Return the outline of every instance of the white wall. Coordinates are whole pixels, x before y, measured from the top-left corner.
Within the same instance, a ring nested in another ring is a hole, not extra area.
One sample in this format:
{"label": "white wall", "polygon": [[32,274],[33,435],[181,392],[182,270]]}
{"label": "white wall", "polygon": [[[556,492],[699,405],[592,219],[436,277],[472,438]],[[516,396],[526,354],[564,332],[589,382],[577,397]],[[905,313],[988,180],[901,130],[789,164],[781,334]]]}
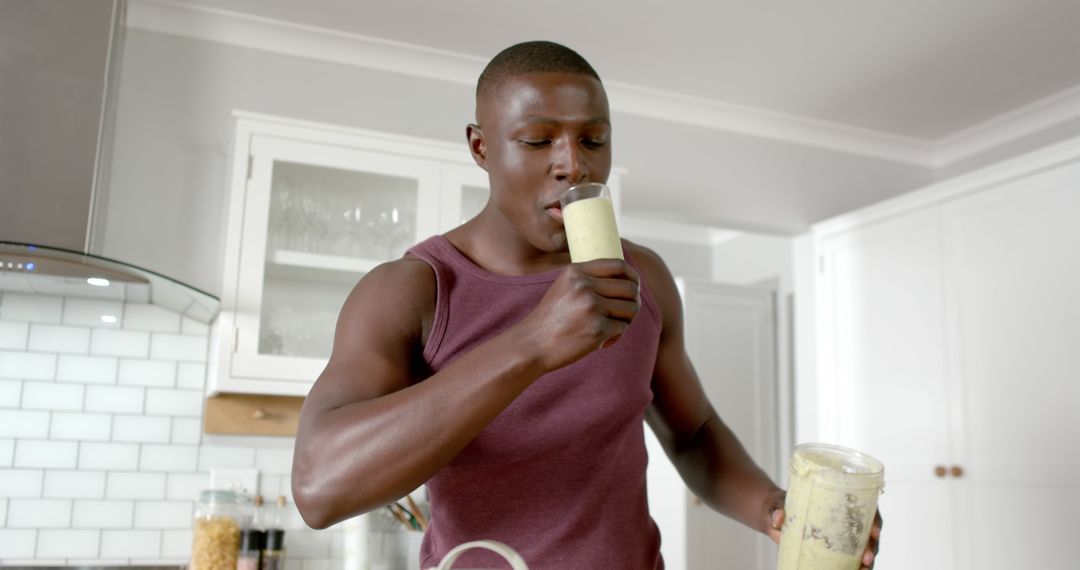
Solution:
{"label": "white wall", "polygon": [[[236,109],[464,143],[464,127],[473,117],[473,90],[469,86],[376,71],[137,30],[128,29],[122,61],[111,176],[104,229],[91,250],[172,276],[215,294],[220,293],[222,238],[221,225],[226,175],[223,149],[232,110]],[[630,171],[623,181],[623,208],[655,215],[670,214],[709,225],[793,233],[821,218],[927,182],[933,174],[928,169],[624,114],[615,114],[615,162]],[[694,207],[707,201],[712,207]]]}

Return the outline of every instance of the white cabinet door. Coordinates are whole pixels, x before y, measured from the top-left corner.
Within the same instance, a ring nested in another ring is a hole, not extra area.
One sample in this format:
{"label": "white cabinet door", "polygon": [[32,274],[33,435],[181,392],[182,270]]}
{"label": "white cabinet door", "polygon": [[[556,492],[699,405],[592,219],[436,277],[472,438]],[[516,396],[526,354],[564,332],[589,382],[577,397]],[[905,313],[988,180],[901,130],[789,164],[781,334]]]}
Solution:
{"label": "white cabinet door", "polygon": [[963,512],[967,530],[964,569],[1009,570],[1020,568],[1076,568],[1078,559],[1071,545],[1080,532],[1080,495],[1080,215],[1080,164],[1049,171],[947,204],[941,209],[946,242],[945,274],[948,285],[949,342],[955,357],[956,392],[966,421],[954,431],[959,442],[953,461],[963,469]]}
{"label": "white cabinet door", "polygon": [[234,340],[229,376],[297,382],[304,393],[321,371],[329,355],[336,318],[344,299],[358,279],[377,264],[400,256],[409,245],[438,231],[439,162],[271,136],[256,136],[251,140],[252,171],[246,188],[237,284]]}
{"label": "white cabinet door", "polygon": [[[732,430],[758,465],[777,481],[778,448],[775,355],[775,295],[772,291],[743,287],[688,281],[682,283],[687,349],[707,395],[720,417]],[[687,541],[686,569],[775,569],[776,548],[767,537],[714,511],[687,494],[688,503],[686,523]]]}
{"label": "white cabinet door", "polygon": [[952,568],[953,520],[951,482],[940,478],[934,470],[949,463],[950,397],[945,366],[943,296],[940,266],[941,242],[937,211],[933,209],[899,217],[829,239],[822,246],[819,270],[819,351],[822,433],[825,440],[865,451],[886,464],[886,490],[879,504],[888,528],[883,539],[883,554],[876,568],[888,570]]}
{"label": "white cabinet door", "polygon": [[464,223],[480,212],[487,203],[489,194],[489,179],[486,171],[475,165],[444,164],[442,168],[441,196],[440,231],[446,232]]}

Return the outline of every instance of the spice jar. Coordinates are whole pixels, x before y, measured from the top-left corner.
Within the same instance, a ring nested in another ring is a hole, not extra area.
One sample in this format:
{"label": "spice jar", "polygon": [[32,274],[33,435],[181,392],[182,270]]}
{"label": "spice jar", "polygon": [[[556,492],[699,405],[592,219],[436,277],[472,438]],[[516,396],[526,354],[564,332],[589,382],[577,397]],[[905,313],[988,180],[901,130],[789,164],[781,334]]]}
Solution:
{"label": "spice jar", "polygon": [[247,513],[244,502],[236,492],[222,490],[208,490],[200,493],[193,523],[193,539],[190,570],[236,570],[241,528],[246,523]]}

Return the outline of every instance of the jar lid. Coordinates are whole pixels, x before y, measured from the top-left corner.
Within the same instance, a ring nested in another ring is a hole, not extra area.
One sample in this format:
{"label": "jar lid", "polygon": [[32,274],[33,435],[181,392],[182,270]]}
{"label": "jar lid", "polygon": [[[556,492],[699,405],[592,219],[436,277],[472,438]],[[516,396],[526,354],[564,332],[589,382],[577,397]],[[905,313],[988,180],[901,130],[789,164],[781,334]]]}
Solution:
{"label": "jar lid", "polygon": [[236,492],[229,490],[202,490],[199,495],[199,502],[204,504],[227,503],[233,504],[240,503],[240,497]]}
{"label": "jar lid", "polygon": [[808,443],[797,446],[791,460],[790,469],[792,475],[798,475],[823,483],[857,489],[868,489],[884,487],[884,466],[880,461],[860,451],[836,445],[817,443]]}

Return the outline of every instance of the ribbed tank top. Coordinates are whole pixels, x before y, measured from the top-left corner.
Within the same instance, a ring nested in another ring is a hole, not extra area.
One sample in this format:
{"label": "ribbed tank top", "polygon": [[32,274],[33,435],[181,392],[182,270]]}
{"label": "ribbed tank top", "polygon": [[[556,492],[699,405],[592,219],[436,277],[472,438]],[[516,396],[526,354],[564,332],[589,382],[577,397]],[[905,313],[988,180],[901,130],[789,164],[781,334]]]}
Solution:
{"label": "ribbed tank top", "polygon": [[[662,570],[659,532],[648,511],[646,491],[646,453],[642,419],[653,397],[650,386],[661,327],[658,308],[643,281],[640,290],[643,308],[615,345],[596,351],[566,367],[539,377],[445,467],[426,482],[431,502],[431,523],[421,545],[421,568],[434,567],[456,544],[490,538],[508,544],[524,556],[531,570]],[[432,265],[437,279],[436,314],[423,355],[434,373],[470,350],[514,325],[534,309],[562,270],[519,276],[496,275],[476,265],[442,236],[435,236],[411,248],[408,252]],[[475,549],[466,553],[455,566],[463,568],[509,568],[498,555]],[[630,266],[637,268],[624,246],[624,254]]]}

